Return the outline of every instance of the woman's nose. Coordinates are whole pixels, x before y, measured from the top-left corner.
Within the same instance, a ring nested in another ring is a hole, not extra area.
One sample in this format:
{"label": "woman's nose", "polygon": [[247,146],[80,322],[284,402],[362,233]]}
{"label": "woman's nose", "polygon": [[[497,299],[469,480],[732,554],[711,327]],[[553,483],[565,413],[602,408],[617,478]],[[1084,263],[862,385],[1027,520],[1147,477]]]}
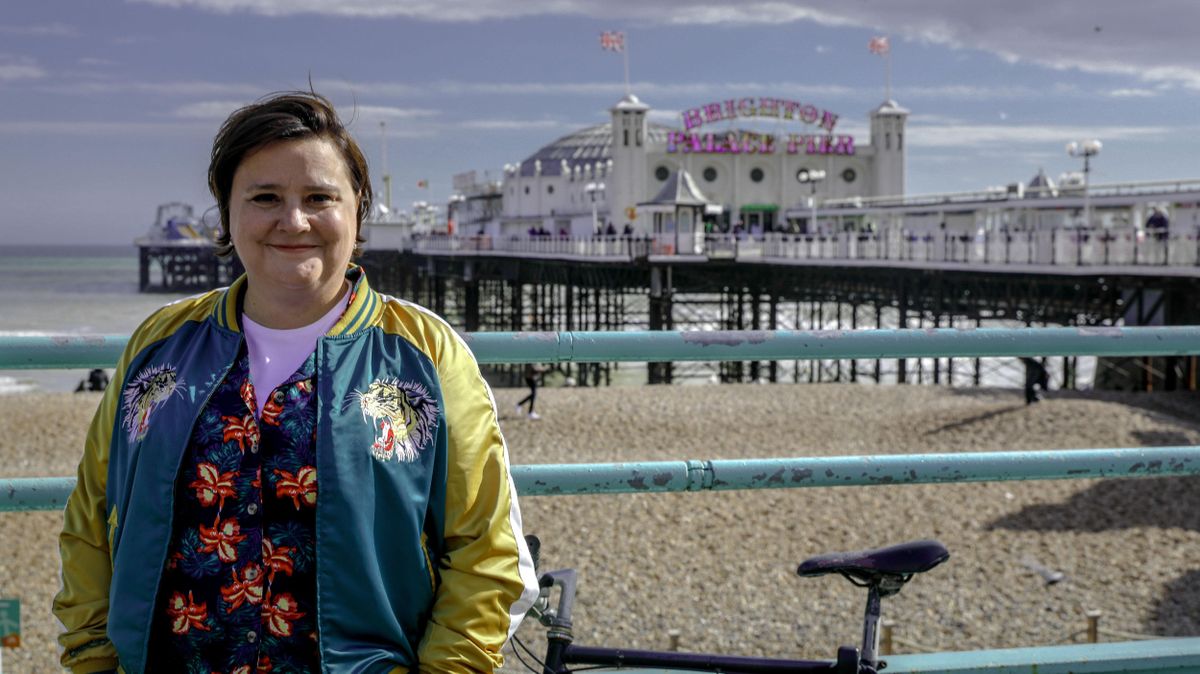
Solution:
{"label": "woman's nose", "polygon": [[288,231],[303,231],[308,229],[309,225],[306,214],[302,206],[298,204],[292,205],[288,204],[284,208],[280,216],[279,228]]}

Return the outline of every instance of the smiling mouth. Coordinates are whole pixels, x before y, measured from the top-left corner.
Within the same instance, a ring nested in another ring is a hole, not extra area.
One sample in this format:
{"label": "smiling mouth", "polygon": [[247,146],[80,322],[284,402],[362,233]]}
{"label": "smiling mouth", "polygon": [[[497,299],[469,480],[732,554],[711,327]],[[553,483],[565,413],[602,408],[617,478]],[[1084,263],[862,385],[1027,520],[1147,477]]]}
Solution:
{"label": "smiling mouth", "polygon": [[282,244],[267,244],[269,247],[286,252],[297,251],[303,251],[313,249],[317,247],[315,244],[290,244],[286,245]]}

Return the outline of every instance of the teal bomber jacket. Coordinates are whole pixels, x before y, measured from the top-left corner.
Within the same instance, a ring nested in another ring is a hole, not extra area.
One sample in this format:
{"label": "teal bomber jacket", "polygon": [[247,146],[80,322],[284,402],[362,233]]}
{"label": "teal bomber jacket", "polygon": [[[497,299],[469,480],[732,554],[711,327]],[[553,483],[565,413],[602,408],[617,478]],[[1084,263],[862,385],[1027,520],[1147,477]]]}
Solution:
{"label": "teal bomber jacket", "polygon": [[[493,399],[466,344],[442,319],[415,305],[370,290],[362,270],[353,266],[346,273],[355,286],[346,313],[317,345],[317,471],[320,481],[316,515],[317,605],[322,668],[330,673],[490,671],[502,664],[500,649],[538,593],[532,562],[522,536],[520,515]],[[244,276],[229,287],[169,304],[146,320],[132,336],[90,427],[75,489],[67,503],[61,537],[62,585],[53,610],[64,626],[62,664],[77,674],[119,669],[130,674],[144,671],[153,609],[172,527],[174,484],[194,421],[241,350],[240,303],[246,281]]]}

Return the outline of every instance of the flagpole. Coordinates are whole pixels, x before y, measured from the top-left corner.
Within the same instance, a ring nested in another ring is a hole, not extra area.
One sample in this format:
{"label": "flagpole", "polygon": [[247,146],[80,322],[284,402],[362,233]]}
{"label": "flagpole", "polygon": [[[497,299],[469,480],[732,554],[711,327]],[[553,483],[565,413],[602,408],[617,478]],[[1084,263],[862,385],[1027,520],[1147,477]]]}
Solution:
{"label": "flagpole", "polygon": [[885,55],[886,69],[886,101],[892,101],[891,88],[891,80],[892,72],[891,65],[890,44],[888,50]]}
{"label": "flagpole", "polygon": [[629,42],[626,35],[622,42],[622,50],[624,62],[624,68],[626,92],[627,96],[631,94],[629,62]]}

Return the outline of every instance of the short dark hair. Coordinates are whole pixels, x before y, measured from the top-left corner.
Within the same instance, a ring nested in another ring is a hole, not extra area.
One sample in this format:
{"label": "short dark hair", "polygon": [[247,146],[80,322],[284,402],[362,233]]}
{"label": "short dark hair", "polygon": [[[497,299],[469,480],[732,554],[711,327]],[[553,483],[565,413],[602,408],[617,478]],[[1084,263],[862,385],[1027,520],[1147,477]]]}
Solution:
{"label": "short dark hair", "polygon": [[220,214],[221,230],[217,240],[217,256],[226,257],[233,251],[230,232],[230,201],[234,174],[246,156],[270,144],[281,141],[320,138],[328,140],[341,152],[358,200],[355,255],[361,253],[360,244],[365,241],[361,232],[362,224],[372,204],[373,196],[368,167],[364,155],[339,118],[331,102],[323,96],[311,91],[291,91],[271,94],[235,111],[227,118],[214,138],[208,174],[209,189],[216,200]]}

